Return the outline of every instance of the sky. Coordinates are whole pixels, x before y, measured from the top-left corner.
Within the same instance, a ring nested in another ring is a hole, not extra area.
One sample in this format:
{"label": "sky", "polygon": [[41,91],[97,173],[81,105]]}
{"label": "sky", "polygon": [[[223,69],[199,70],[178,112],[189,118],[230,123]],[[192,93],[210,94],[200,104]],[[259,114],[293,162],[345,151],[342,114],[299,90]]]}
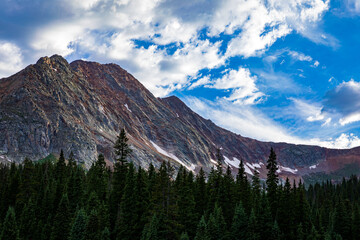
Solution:
{"label": "sky", "polygon": [[9,76],[37,61],[40,57],[60,54],[70,62],[77,59],[118,64],[134,76],[157,97],[177,96],[196,112],[220,126],[247,137],[265,141],[286,142],[298,144],[308,144],[334,148],[348,148],[360,145],[360,0],[166,0],[0,0],[0,78]]}

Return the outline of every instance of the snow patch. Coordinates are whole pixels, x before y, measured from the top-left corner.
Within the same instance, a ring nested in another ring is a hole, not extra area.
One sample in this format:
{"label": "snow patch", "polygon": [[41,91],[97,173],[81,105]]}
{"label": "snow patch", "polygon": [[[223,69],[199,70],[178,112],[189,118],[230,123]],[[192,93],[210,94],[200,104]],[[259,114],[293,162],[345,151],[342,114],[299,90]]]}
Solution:
{"label": "snow patch", "polygon": [[291,168],[278,165],[278,170],[275,172],[279,173],[283,171],[293,173],[291,174],[295,174],[298,170],[299,169],[293,169]]}
{"label": "snow patch", "polygon": [[315,169],[316,168],[318,164],[314,164],[316,165],[309,166],[309,169]]}
{"label": "snow patch", "polygon": [[246,165],[253,170],[255,170],[255,168],[252,164],[248,163],[244,164]]}
{"label": "snow patch", "polygon": [[256,163],[252,164],[252,166],[256,168],[261,168],[260,164]]}
{"label": "snow patch", "polygon": [[100,105],[99,104],[98,109],[101,113],[104,113],[104,109],[102,105]]}
{"label": "snow patch", "polygon": [[240,163],[240,160],[236,159],[238,158],[233,158],[233,160],[230,160],[228,157],[224,156],[224,160],[227,165],[230,165],[236,168],[238,168]]}
{"label": "snow patch", "polygon": [[217,165],[217,161],[216,161],[212,159],[210,159],[210,161],[213,165]]}
{"label": "snow patch", "polygon": [[163,149],[155,143],[152,141],[150,141],[153,146],[156,150],[158,152],[176,161],[185,167],[190,171],[194,171],[195,169],[195,165],[191,164],[191,166],[190,167],[183,163],[178,157],[171,153],[170,153]]}
{"label": "snow patch", "polygon": [[248,165],[245,164],[244,166],[245,172],[253,176],[254,175],[248,166]]}
{"label": "snow patch", "polygon": [[129,108],[127,104],[124,104],[124,105],[130,113],[131,112],[132,112]]}

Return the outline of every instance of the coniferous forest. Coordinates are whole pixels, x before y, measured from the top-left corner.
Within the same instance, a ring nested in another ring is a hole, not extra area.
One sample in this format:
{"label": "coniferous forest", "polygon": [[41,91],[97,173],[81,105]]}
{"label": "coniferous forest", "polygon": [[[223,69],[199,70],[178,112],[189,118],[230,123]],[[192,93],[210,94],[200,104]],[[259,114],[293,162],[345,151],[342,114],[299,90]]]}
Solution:
{"label": "coniferous forest", "polygon": [[125,131],[122,130],[114,146],[117,158],[113,170],[107,167],[103,156],[99,155],[97,160],[88,171],[78,165],[72,154],[66,159],[62,151],[57,162],[49,161],[33,162],[27,158],[22,164],[1,165],[0,170],[0,198],[1,240],[28,240],[32,239],[71,240],[99,239],[106,240],[139,239],[148,240],[173,239],[218,240],[233,239],[256,240],[295,239],[300,240],[329,239],[360,239],[360,182],[356,176],[346,179],[340,184],[334,185],[330,181],[305,187],[301,182],[297,184],[287,181],[281,184],[276,173],[277,165],[275,152],[271,149],[267,165],[268,172],[266,181],[260,180],[257,171],[250,181],[246,176],[242,161],[237,176],[233,177],[229,168],[223,172],[221,151],[217,152],[218,164],[207,177],[202,170],[196,175],[182,167],[176,172],[170,163],[164,161],[160,168],[156,170],[151,164],[148,170],[137,168],[127,159],[132,150],[128,146]]}

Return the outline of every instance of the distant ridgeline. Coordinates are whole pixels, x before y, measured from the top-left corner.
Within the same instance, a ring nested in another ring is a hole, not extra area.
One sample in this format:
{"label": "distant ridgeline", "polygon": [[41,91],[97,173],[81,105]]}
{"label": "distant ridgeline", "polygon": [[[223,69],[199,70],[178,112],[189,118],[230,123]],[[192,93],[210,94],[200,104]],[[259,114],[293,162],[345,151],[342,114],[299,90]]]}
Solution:
{"label": "distant ridgeline", "polygon": [[287,179],[284,184],[279,184],[277,158],[272,148],[266,164],[267,173],[266,184],[261,184],[257,170],[250,182],[247,178],[242,160],[235,180],[229,168],[223,173],[223,157],[219,149],[217,153],[217,167],[212,169],[207,179],[202,168],[197,175],[181,166],[177,173],[169,162],[163,161],[158,170],[151,164],[148,170],[134,167],[133,163],[128,163],[127,158],[130,152],[125,131],[121,131],[115,144],[116,162],[113,169],[107,168],[103,155],[99,155],[88,171],[78,165],[72,156],[66,161],[62,152],[56,161],[50,158],[34,163],[27,158],[21,165],[0,165],[0,212],[1,226],[0,239],[74,240],[95,239],[108,240],[129,239],[172,239],[219,240],[246,239],[358,239],[360,235],[360,184],[358,178],[354,176],[335,186],[330,182],[312,185],[305,189],[303,183],[293,184]]}

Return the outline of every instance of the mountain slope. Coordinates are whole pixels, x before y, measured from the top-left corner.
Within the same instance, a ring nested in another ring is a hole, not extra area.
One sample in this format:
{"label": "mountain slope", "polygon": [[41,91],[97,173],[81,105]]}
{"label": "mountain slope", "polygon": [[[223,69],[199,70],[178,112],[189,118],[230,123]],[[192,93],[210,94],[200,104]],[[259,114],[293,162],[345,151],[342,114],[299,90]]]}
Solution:
{"label": "mountain slope", "polygon": [[101,64],[93,62],[75,61],[70,64],[60,56],[55,56],[42,58],[35,64],[29,66],[15,75],[0,80],[0,161],[21,161],[27,156],[33,159],[42,158],[52,153],[59,153],[62,148],[67,156],[72,150],[78,160],[83,160],[88,167],[99,153],[103,153],[108,160],[113,161],[113,143],[120,128],[125,127],[133,150],[131,160],[145,168],[151,162],[158,166],[162,160],[168,160],[177,165],[181,164],[190,170],[198,171],[202,167],[208,172],[213,165],[214,154],[217,147],[221,147],[227,164],[231,165],[235,173],[240,159],[247,161],[246,170],[251,175],[256,167],[260,170],[261,176],[265,176],[265,165],[271,146],[277,151],[281,176],[300,177],[305,174],[323,171],[330,172],[343,168],[347,164],[360,164],[360,148],[348,150],[333,150],[319,147],[281,143],[262,142],[238,135],[219,127],[195,113],[176,97],[157,99],[139,82],[133,76],[117,65],[113,64]]}

